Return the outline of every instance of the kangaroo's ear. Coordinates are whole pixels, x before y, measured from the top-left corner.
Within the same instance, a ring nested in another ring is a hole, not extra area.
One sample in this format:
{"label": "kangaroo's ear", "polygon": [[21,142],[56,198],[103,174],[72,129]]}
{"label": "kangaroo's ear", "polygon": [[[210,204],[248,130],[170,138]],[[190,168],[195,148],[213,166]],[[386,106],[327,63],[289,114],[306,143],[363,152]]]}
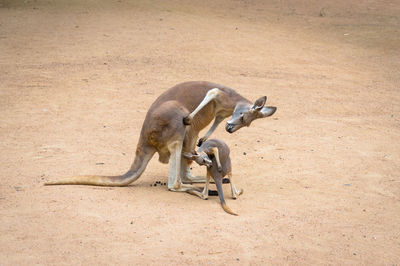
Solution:
{"label": "kangaroo's ear", "polygon": [[196,156],[197,155],[190,153],[185,153],[187,152],[183,153],[182,152],[182,156],[186,159],[191,160],[195,160]]}
{"label": "kangaroo's ear", "polygon": [[277,108],[272,106],[268,106],[263,108],[262,108],[260,112],[259,112],[262,116],[263,117],[267,117],[272,115],[276,112]]}
{"label": "kangaroo's ear", "polygon": [[264,106],[266,102],[267,98],[268,97],[264,96],[256,100],[251,109],[258,111],[260,111]]}

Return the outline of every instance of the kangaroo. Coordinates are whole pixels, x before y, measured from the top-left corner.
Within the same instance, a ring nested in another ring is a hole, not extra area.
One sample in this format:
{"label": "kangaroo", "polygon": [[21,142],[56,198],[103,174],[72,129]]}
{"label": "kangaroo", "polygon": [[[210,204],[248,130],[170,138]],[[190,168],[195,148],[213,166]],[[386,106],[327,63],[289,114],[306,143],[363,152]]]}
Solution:
{"label": "kangaroo", "polygon": [[[182,151],[188,152],[194,150],[199,133],[203,129],[214,120],[213,125],[202,139],[202,142],[206,140],[223,120],[233,114],[232,118],[227,124],[226,129],[230,134],[244,126],[249,126],[253,120],[272,115],[277,107],[263,107],[267,97],[262,97],[253,104],[248,100],[229,87],[205,81],[192,81],[175,85],[160,95],[150,107],[144,120],[136,150],[135,158],[130,168],[125,174],[114,176],[82,176],[70,177],[55,181],[49,181],[44,185],[57,185],[72,184],[107,186],[125,186],[137,180],[144,171],[148,163],[155,153],[159,153],[159,161],[165,164],[169,162],[170,166],[168,181],[168,189],[172,191],[186,191],[192,188],[181,183],[190,183],[197,181],[204,181],[204,179],[192,177],[189,170],[188,161],[181,156]],[[188,123],[190,126],[185,127]]]}
{"label": "kangaroo", "polygon": [[210,176],[214,179],[216,185],[222,208],[229,214],[236,215],[226,204],[223,193],[222,184],[222,180],[227,174],[231,186],[232,198],[237,199],[237,197],[243,193],[242,189],[237,190],[232,181],[232,170],[230,156],[230,150],[226,143],[218,139],[211,139],[202,143],[199,149],[193,153],[183,153],[182,156],[189,160],[193,160],[200,165],[207,165],[207,174],[206,183],[202,193],[194,189],[187,191],[190,193],[198,196],[203,199],[208,199]]}

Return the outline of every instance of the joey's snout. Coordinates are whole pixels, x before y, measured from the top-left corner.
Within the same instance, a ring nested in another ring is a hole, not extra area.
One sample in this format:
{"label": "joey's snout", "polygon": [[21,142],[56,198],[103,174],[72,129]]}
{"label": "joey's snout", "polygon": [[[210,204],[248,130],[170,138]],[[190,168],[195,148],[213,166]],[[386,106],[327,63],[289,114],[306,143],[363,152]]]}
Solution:
{"label": "joey's snout", "polygon": [[212,161],[210,159],[206,158],[204,158],[204,163],[206,166],[207,167],[211,167],[212,165]]}

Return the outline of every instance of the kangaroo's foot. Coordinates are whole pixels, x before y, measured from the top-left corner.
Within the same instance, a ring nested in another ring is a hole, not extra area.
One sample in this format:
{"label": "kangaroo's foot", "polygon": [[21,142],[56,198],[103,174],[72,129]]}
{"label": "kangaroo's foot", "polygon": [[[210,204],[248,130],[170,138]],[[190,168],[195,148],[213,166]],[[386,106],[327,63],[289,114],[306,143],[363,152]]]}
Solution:
{"label": "kangaroo's foot", "polygon": [[190,190],[193,190],[194,188],[194,186],[186,184],[181,184],[180,186],[170,187],[168,187],[169,192],[170,191],[177,192],[186,192]]}
{"label": "kangaroo's foot", "polygon": [[193,176],[191,177],[186,177],[182,178],[182,183],[186,184],[199,183],[205,183],[205,177],[201,176]]}
{"label": "kangaroo's foot", "polygon": [[182,177],[182,183],[186,184],[199,183],[205,183],[205,177],[201,176],[195,176],[191,174],[190,169],[189,167],[185,172]]}

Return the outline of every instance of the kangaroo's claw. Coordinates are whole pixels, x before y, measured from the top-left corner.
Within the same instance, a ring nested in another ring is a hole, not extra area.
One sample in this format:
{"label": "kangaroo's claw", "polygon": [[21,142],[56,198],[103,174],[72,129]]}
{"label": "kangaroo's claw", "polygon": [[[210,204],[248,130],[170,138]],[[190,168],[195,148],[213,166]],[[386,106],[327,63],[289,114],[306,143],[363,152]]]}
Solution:
{"label": "kangaroo's claw", "polygon": [[189,116],[185,117],[183,119],[183,124],[186,125],[190,125],[192,120]]}
{"label": "kangaroo's claw", "polygon": [[200,138],[197,144],[198,148],[199,147],[203,144],[204,140],[203,138]]}

